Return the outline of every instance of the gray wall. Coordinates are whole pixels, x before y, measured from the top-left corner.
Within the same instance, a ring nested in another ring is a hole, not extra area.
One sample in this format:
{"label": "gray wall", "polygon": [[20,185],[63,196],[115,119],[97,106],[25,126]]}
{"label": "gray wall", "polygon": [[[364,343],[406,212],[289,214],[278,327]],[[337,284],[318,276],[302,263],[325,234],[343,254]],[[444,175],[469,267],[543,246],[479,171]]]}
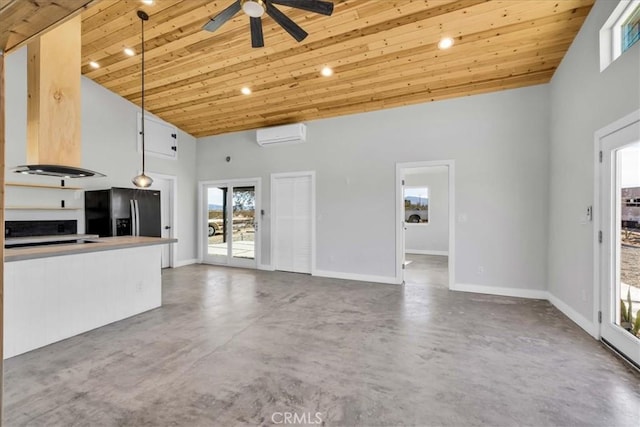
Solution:
{"label": "gray wall", "polygon": [[[267,214],[262,227],[263,264],[270,264],[269,196],[270,173],[310,170],[317,171],[317,269],[332,272],[393,278],[395,274],[395,163],[401,162],[454,159],[456,179],[455,198],[458,220],[456,226],[456,283],[531,289],[546,289],[546,276],[548,164],[548,86],[537,86],[522,89],[308,122],[308,143],[261,148],[256,143],[254,130],[198,139],[197,160],[198,180],[210,180],[255,177],[263,178],[263,205]],[[226,155],[233,157],[230,163],[225,162]]]}
{"label": "gray wall", "polygon": [[590,321],[594,318],[593,238],[594,223],[580,224],[585,209],[594,203],[594,132],[622,117],[640,108],[640,43],[636,44],[600,74],[599,67],[599,31],[618,2],[610,1],[597,1],[583,26],[555,74],[550,85],[551,126],[550,131],[550,187],[548,273],[549,292]]}
{"label": "gray wall", "polygon": [[449,228],[448,167],[434,167],[438,172],[415,174],[409,174],[405,176],[405,186],[427,187],[429,192],[429,222],[425,224],[416,224],[406,223],[405,242],[405,251],[409,253],[427,253],[431,252],[444,253],[448,251]]}
{"label": "gray wall", "polygon": [[[141,155],[137,150],[137,113],[140,108],[83,76],[81,85],[82,93],[82,167],[107,174],[106,178],[91,178],[74,181],[68,184],[91,189],[115,186],[133,187],[131,180],[140,170]],[[178,252],[177,256],[178,262],[196,259],[196,219],[194,207],[197,203],[195,177],[195,161],[196,145],[195,138],[179,130],[178,135],[179,161],[147,157],[147,171],[178,176]],[[7,56],[6,66],[7,128],[6,163],[7,169],[26,163],[26,107],[27,93],[26,70],[26,48]],[[83,225],[82,211],[64,212],[25,212],[7,211],[7,219],[32,218],[64,218],[77,217]],[[19,196],[24,198],[37,197],[37,192],[22,191]],[[6,177],[10,182],[22,178],[7,170]],[[49,183],[57,183],[58,179],[48,178]],[[34,177],[29,177],[31,181],[39,181]]]}

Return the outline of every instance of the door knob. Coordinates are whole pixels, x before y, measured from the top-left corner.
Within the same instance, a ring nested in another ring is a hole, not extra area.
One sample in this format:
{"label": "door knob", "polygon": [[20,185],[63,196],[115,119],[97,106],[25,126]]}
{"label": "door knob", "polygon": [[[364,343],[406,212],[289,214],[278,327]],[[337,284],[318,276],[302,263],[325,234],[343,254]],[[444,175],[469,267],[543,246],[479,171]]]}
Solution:
{"label": "door knob", "polygon": [[163,228],[167,230],[170,229],[172,228],[169,226],[166,226]]}

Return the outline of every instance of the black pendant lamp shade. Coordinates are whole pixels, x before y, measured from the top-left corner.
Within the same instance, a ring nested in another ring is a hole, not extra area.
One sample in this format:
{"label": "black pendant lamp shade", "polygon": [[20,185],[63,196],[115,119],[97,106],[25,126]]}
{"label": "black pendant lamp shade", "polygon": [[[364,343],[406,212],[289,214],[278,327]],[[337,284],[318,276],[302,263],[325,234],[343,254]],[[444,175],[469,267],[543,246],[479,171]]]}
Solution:
{"label": "black pendant lamp shade", "polygon": [[141,33],[142,37],[141,52],[141,84],[142,88],[141,93],[141,132],[142,164],[142,171],[140,175],[138,175],[131,180],[136,187],[143,188],[149,187],[153,183],[153,179],[146,175],[145,174],[145,127],[144,112],[145,114],[144,105],[145,94],[144,75],[144,55],[145,51],[144,40],[144,22],[148,20],[149,18],[148,14],[139,10],[137,14],[141,21],[141,26],[142,30]]}

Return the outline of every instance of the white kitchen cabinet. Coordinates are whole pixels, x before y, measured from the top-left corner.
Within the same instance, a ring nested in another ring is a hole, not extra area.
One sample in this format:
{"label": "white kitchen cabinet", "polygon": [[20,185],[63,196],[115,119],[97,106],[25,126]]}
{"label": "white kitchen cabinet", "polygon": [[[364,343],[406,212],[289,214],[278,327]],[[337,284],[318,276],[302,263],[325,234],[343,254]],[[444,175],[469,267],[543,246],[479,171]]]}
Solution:
{"label": "white kitchen cabinet", "polygon": [[[168,159],[177,159],[177,128],[163,121],[147,115],[146,114],[144,123],[145,129],[145,154],[153,156]],[[142,148],[142,139],[141,114],[137,112],[138,134],[138,151],[141,152]]]}

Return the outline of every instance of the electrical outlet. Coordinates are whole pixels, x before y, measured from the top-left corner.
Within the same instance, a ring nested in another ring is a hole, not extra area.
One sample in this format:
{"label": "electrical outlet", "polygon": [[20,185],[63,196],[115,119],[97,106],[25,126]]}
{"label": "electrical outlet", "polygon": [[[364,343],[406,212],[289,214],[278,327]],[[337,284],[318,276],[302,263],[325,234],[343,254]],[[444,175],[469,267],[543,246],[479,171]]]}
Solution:
{"label": "electrical outlet", "polygon": [[479,266],[477,271],[479,275],[485,274],[484,273],[485,271],[484,266]]}
{"label": "electrical outlet", "polygon": [[141,292],[142,290],[142,282],[138,282],[136,285],[136,291]]}

